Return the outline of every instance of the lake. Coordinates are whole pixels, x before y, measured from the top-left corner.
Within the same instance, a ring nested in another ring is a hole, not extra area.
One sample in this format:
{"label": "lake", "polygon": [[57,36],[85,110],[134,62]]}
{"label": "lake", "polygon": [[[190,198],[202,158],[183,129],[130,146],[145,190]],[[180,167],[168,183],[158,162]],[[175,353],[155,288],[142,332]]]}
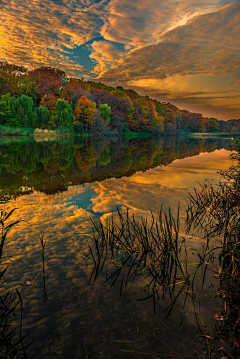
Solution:
{"label": "lake", "polygon": [[[147,296],[141,286],[140,280],[136,280],[127,296],[122,295],[117,284],[110,289],[103,272],[93,284],[89,284],[93,263],[86,258],[93,243],[91,218],[104,221],[119,210],[124,211],[128,208],[137,218],[150,217],[150,210],[156,216],[161,206],[167,210],[169,206],[175,216],[180,203],[180,218],[185,216],[187,192],[206,179],[219,179],[218,171],[227,169],[230,163],[229,156],[234,149],[234,142],[227,138],[197,138],[168,136],[160,138],[141,139],[113,138],[93,140],[79,137],[73,139],[57,141],[35,141],[30,138],[0,138],[0,189],[2,206],[6,211],[17,208],[10,219],[22,221],[10,230],[4,254],[11,256],[12,261],[8,274],[8,284],[20,286],[24,305],[24,331],[29,332],[27,340],[34,339],[27,351],[28,358],[207,358],[207,351],[203,339],[204,335],[213,336],[216,323],[214,315],[221,312],[223,303],[215,296],[218,282],[209,275],[195,302],[189,299],[184,307],[184,297],[180,296],[166,320],[168,306],[171,302],[167,296],[157,302],[154,314],[152,299],[139,301]],[[202,239],[188,236],[187,247],[191,261],[196,262],[196,253],[205,244]],[[41,232],[46,243],[45,260],[47,302],[43,300],[43,290],[41,248],[38,236]],[[32,281],[40,274],[33,285],[25,285],[26,281]],[[179,231],[185,236],[183,220]]]}

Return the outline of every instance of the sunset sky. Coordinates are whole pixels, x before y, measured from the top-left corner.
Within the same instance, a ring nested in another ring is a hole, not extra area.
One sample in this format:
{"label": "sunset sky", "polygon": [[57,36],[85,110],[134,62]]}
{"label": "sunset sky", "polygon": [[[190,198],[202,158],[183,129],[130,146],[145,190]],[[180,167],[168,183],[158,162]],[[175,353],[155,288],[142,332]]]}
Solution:
{"label": "sunset sky", "polygon": [[30,69],[42,66],[52,66],[63,70],[70,76],[94,79],[114,86],[120,85],[126,88],[133,88],[140,93],[166,102],[170,102],[183,109],[201,113],[206,116],[213,116],[221,119],[240,118],[240,0],[128,0],[0,0],[0,60],[23,65]]}

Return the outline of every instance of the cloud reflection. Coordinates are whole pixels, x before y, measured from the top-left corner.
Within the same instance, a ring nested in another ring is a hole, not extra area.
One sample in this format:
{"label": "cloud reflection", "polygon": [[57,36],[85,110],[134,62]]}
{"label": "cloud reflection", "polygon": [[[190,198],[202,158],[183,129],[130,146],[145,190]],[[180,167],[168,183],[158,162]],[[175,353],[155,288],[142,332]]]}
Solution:
{"label": "cloud reflection", "polygon": [[[82,186],[70,187],[67,191],[49,196],[43,193],[34,193],[28,196],[23,196],[5,205],[7,211],[15,207],[19,209],[12,214],[12,220],[26,220],[11,230],[12,236],[18,235],[18,240],[15,244],[10,239],[7,246],[26,246],[32,250],[41,248],[36,238],[36,234],[42,230],[50,246],[67,240],[70,244],[69,249],[75,251],[76,236],[84,235],[88,236],[91,232],[90,216],[101,216],[106,215],[116,210],[116,206],[133,209],[136,213],[145,214],[151,209],[156,214],[159,210],[161,203],[168,207],[176,208],[178,202],[181,202],[186,195],[186,190],[195,183],[201,182],[205,179],[215,179],[219,177],[216,171],[223,170],[229,166],[229,151],[221,149],[210,153],[203,153],[197,156],[174,161],[166,167],[162,166],[143,172],[136,173],[130,177],[125,177],[118,179],[111,179]],[[21,259],[26,255],[21,253]]]}
{"label": "cloud reflection", "polygon": [[[68,345],[73,339],[75,347],[78,343],[80,330],[82,330],[82,336],[86,337],[86,328],[90,327],[89,332],[93,330],[99,344],[99,330],[104,327],[104,338],[109,334],[106,330],[106,317],[111,323],[116,321],[111,319],[119,315],[119,295],[112,291],[110,300],[113,304],[108,309],[109,303],[104,294],[107,287],[100,288],[102,281],[96,283],[94,289],[87,284],[91,271],[91,267],[83,256],[88,253],[91,241],[92,226],[89,217],[106,219],[112,211],[116,211],[116,203],[122,208],[130,207],[138,216],[145,216],[151,208],[153,213],[157,213],[162,202],[176,210],[178,201],[182,202],[187,188],[195,181],[201,182],[206,178],[217,178],[216,170],[226,169],[229,165],[229,150],[217,150],[210,153],[203,153],[197,156],[175,161],[165,167],[161,166],[144,172],[138,172],[131,176],[118,179],[111,179],[82,186],[70,187],[67,191],[52,195],[36,192],[28,196],[23,196],[5,205],[5,209],[9,210],[15,207],[19,209],[12,214],[11,220],[26,220],[12,228],[7,239],[4,255],[12,255],[13,262],[9,269],[10,279],[12,273],[16,286],[20,281],[33,280],[41,270],[41,249],[37,234],[42,230],[46,245],[46,260],[47,288],[49,299],[47,309],[39,304],[42,291],[40,277],[33,286],[23,287],[25,310],[25,324],[30,331],[37,326],[40,334],[37,350],[41,349],[45,357],[50,357],[48,350],[63,350],[69,350]],[[46,347],[42,348],[42,343],[49,343]],[[76,337],[72,338],[72,333],[76,333]],[[79,343],[79,351],[83,349]],[[37,357],[35,352],[32,356]],[[134,311],[136,306],[134,301]]]}

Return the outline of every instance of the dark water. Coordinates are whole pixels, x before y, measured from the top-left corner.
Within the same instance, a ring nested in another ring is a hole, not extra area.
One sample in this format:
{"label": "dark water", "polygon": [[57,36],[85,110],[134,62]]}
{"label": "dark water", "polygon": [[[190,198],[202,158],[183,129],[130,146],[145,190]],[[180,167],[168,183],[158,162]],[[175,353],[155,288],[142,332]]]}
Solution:
{"label": "dark water", "polygon": [[[41,272],[41,251],[38,235],[42,231],[46,244],[46,284],[48,299],[44,306],[41,275],[32,286],[21,285],[21,290],[24,301],[24,326],[29,332],[29,339],[36,338],[27,351],[29,358],[201,358],[207,357],[207,351],[199,331],[199,324],[203,335],[214,335],[214,315],[222,310],[222,303],[214,296],[218,283],[210,278],[194,304],[190,300],[183,308],[184,298],[180,298],[166,321],[166,309],[170,302],[167,298],[157,303],[155,316],[152,301],[135,301],[145,296],[141,289],[141,283],[135,282],[128,296],[124,299],[116,285],[107,293],[108,286],[104,282],[104,275],[97,280],[93,287],[88,283],[93,265],[85,258],[92,243],[92,228],[90,217],[105,219],[118,207],[123,210],[128,207],[138,216],[148,216],[150,208],[155,215],[163,202],[165,209],[170,205],[175,214],[179,202],[181,206],[181,215],[184,215],[184,199],[189,189],[206,178],[218,178],[216,172],[229,166],[229,155],[233,149],[233,143],[227,139],[197,139],[168,137],[159,139],[99,139],[95,141],[78,138],[63,142],[5,139],[0,142],[0,184],[2,207],[6,209],[18,208],[11,219],[26,220],[12,229],[5,250],[13,259],[9,272],[9,281],[14,285],[31,281]],[[200,249],[204,241],[188,238],[188,249],[191,261],[197,260],[192,254],[192,247]],[[216,286],[211,288],[210,281]]]}

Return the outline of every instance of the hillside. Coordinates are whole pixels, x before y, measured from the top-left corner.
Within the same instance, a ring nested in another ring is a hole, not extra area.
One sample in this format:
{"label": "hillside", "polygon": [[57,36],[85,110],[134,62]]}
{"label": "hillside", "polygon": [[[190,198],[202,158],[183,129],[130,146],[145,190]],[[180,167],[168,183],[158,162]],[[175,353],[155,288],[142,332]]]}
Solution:
{"label": "hillside", "polygon": [[0,125],[6,127],[55,130],[60,129],[78,133],[107,133],[116,134],[130,132],[145,132],[155,134],[174,134],[178,132],[190,133],[195,132],[201,133],[224,132],[240,132],[240,120],[219,121],[215,118],[208,118],[198,113],[194,113],[180,109],[171,104],[158,101],[147,96],[142,96],[133,90],[120,87],[111,87],[102,83],[67,77],[64,72],[55,68],[43,67],[30,71],[26,68],[5,62],[0,62]]}

